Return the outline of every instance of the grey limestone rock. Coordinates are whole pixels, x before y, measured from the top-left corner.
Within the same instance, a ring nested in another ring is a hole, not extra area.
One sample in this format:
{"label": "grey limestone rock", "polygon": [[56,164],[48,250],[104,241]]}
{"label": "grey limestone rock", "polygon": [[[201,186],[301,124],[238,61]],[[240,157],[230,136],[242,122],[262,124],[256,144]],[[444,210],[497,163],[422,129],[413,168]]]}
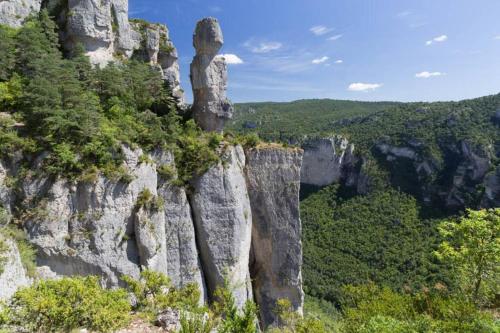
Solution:
{"label": "grey limestone rock", "polygon": [[215,131],[222,132],[225,122],[233,117],[233,108],[226,96],[227,82],[227,66],[224,58],[216,55],[223,44],[223,36],[218,21],[213,18],[206,18],[198,22],[193,38],[193,44],[196,50],[196,55],[191,64],[191,80],[194,100],[192,108],[194,119],[201,128],[207,131]]}
{"label": "grey limestone rock", "polygon": [[4,237],[0,232],[0,250],[4,250],[0,254],[0,301],[9,299],[14,294],[18,288],[30,285],[32,280],[28,276],[26,271],[22,264],[20,254],[16,244],[12,239]]}
{"label": "grey limestone rock", "polygon": [[20,27],[24,21],[30,14],[39,12],[41,6],[42,0],[2,0],[0,3],[0,24],[7,25],[13,27]]}
{"label": "grey limestone rock", "polygon": [[211,297],[218,286],[222,286],[227,278],[233,290],[237,305],[241,308],[247,299],[252,299],[249,277],[249,259],[251,243],[252,216],[244,172],[245,162],[245,156],[243,150],[240,146],[229,146],[224,154],[223,161],[209,170],[193,182],[194,191],[190,199],[195,223],[197,239],[208,290]]}
{"label": "grey limestone rock", "polygon": [[126,159],[126,167],[134,178],[130,183],[110,180],[99,175],[94,183],[74,183],[61,179],[54,181],[47,179],[27,179],[24,186],[25,204],[29,209],[25,226],[30,242],[34,244],[38,250],[37,265],[49,267],[56,275],[100,275],[104,284],[110,286],[120,285],[120,279],[123,274],[138,278],[141,261],[138,246],[146,246],[147,242],[137,243],[134,222],[134,212],[137,199],[140,193],[145,189],[156,195],[157,180],[155,166],[139,162],[139,158],[142,154],[141,150],[134,151],[124,148]]}
{"label": "grey limestone rock", "polygon": [[253,260],[251,267],[254,295],[260,310],[260,317],[264,328],[277,323],[278,319],[274,311],[278,299],[289,299],[294,310],[301,313],[304,299],[304,294],[302,288],[302,258],[301,225],[299,209],[300,172],[303,154],[302,149],[288,149],[271,147],[269,148],[255,148],[247,152],[247,180],[253,218],[252,245]]}
{"label": "grey limestone rock", "polygon": [[352,154],[353,149],[353,145],[349,144],[348,140],[339,136],[316,139],[306,141],[302,146],[304,150],[304,154],[301,172],[301,183],[318,186],[324,186],[339,182],[343,176],[343,170],[346,163],[350,161],[348,157]]}
{"label": "grey limestone rock", "polygon": [[[204,278],[196,242],[194,223],[191,213],[191,208],[184,188],[171,184],[173,183],[159,174],[157,194],[164,202],[164,211],[167,264],[167,274],[171,279],[175,287],[182,287],[190,283],[195,283],[199,285],[201,293],[200,301],[206,301],[207,296]],[[158,167],[167,166],[175,171],[175,164],[173,154],[160,150],[153,153],[152,156]]]}

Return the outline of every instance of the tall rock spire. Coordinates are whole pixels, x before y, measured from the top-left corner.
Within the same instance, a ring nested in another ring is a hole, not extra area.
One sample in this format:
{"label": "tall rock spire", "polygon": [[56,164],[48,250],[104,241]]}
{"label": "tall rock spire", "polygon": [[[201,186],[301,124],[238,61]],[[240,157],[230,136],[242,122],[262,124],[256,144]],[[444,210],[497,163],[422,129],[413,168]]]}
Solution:
{"label": "tall rock spire", "polygon": [[196,50],[196,54],[191,65],[191,80],[194,100],[192,109],[194,118],[198,125],[204,130],[222,132],[225,122],[233,117],[233,108],[226,96],[227,82],[227,67],[225,59],[217,54],[223,44],[223,37],[221,29],[217,20],[213,18],[206,18],[198,22],[193,38],[193,45]]}

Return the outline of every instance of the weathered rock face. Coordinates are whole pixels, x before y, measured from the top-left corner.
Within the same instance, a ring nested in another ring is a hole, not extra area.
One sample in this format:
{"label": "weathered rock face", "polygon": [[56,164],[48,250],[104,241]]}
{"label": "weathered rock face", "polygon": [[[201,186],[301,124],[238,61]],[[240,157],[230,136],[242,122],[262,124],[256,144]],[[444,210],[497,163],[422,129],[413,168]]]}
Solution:
{"label": "weathered rock face", "polygon": [[[238,306],[243,306],[246,301],[254,299],[252,288],[251,275],[254,279],[255,299],[261,309],[262,324],[267,327],[276,321],[272,311],[278,298],[289,298],[297,311],[301,311],[303,300],[301,273],[302,250],[300,237],[301,229],[299,215],[299,191],[302,150],[277,147],[254,149],[248,152],[248,161],[241,146],[225,146],[221,161],[191,183],[193,190],[188,200],[185,190],[165,178],[175,172],[175,161],[171,153],[158,149],[142,159],[143,150],[123,147],[125,159],[124,166],[129,176],[121,180],[111,180],[100,174],[92,181],[81,182],[30,176],[25,177],[19,196],[13,200],[11,192],[5,185],[6,175],[14,173],[5,164],[0,170],[0,187],[7,198],[2,203],[18,202],[15,209],[23,211],[22,217],[28,240],[36,247],[38,271],[40,278],[55,278],[68,275],[98,275],[104,285],[111,287],[123,285],[121,278],[126,275],[138,278],[141,270],[149,269],[164,273],[170,277],[175,286],[182,287],[189,283],[200,285],[201,295],[200,302],[206,301],[227,279],[231,286]],[[159,172],[162,168],[171,170],[166,173]],[[18,271],[13,262],[11,270]],[[45,155],[36,160],[41,162]]]}
{"label": "weathered rock face", "polygon": [[27,275],[26,271],[22,264],[20,254],[16,244],[13,240],[6,238],[0,233],[0,249],[3,250],[0,254],[0,262],[3,263],[0,267],[0,300],[6,300],[12,296],[18,288],[27,286],[31,283],[31,279]]}
{"label": "weathered rock face", "polygon": [[354,147],[345,138],[338,136],[327,138],[308,140],[301,146],[304,150],[304,155],[301,173],[301,182],[305,184],[320,186],[324,186],[339,182],[343,176],[345,163],[351,161],[350,157],[353,153]]}
{"label": "weathered rock face", "polygon": [[179,104],[185,104],[184,93],[180,84],[180,70],[178,62],[178,54],[176,48],[170,39],[168,29],[165,25],[159,24],[150,24],[143,21],[133,21],[131,24],[134,55],[140,57],[142,60],[150,62],[151,65],[157,67],[162,74],[163,78],[169,83],[173,95],[179,100]]}
{"label": "weathered rock face", "polygon": [[[62,179],[54,181],[45,178],[27,179],[24,188],[24,205],[28,208],[25,226],[29,240],[38,250],[37,260],[43,277],[54,277],[64,275],[97,275],[101,277],[104,284],[110,287],[121,285],[121,276],[126,275],[138,278],[140,270],[149,269],[171,276],[174,286],[181,287],[189,283],[196,283],[200,286],[202,302],[206,298],[205,285],[199,261],[195,238],[194,227],[184,189],[174,186],[155,171],[159,165],[173,165],[174,161],[171,153],[160,151],[156,152],[150,157],[156,163],[140,163],[139,159],[143,152],[139,149],[133,151],[124,147],[126,159],[125,165],[133,180],[129,183],[111,180],[99,175],[94,183],[72,183]],[[137,205],[145,191],[152,196],[142,207]]]}
{"label": "weathered rock face", "polygon": [[223,36],[218,21],[212,18],[207,18],[198,22],[195,33],[193,37],[193,44],[196,50],[196,54],[191,65],[191,80],[194,100],[192,108],[194,118],[198,125],[204,130],[221,132],[226,121],[232,118],[233,112],[233,107],[226,97],[227,81],[227,66],[224,58],[216,55],[223,44]]}
{"label": "weathered rock face", "polygon": [[252,222],[252,216],[244,172],[245,162],[245,156],[243,150],[239,145],[234,147],[228,147],[222,158],[221,162],[193,182],[194,192],[190,199],[195,222],[197,238],[207,285],[210,296],[227,279],[231,286],[238,306],[242,306],[247,300],[252,298],[249,269],[249,259],[251,242]]}
{"label": "weathered rock face", "polygon": [[42,0],[4,0],[0,2],[0,24],[7,25],[13,27],[20,27],[24,21],[30,14],[35,13],[39,11],[41,6]]}
{"label": "weathered rock face", "polygon": [[[207,297],[205,282],[197,247],[194,223],[191,212],[191,208],[184,188],[174,185],[167,179],[159,175],[157,193],[164,203],[164,211],[166,246],[167,266],[167,274],[172,280],[175,286],[181,287],[191,283],[195,283],[200,287],[201,293],[201,301],[205,301]],[[172,154],[160,150],[153,153],[152,157],[158,167],[167,166],[175,170],[175,162]]]}
{"label": "weathered rock face", "polygon": [[177,51],[170,38],[167,27],[160,24],[150,24],[141,20],[134,20],[130,22],[128,16],[128,0],[21,0],[5,0],[0,2],[0,24],[4,24],[14,27],[19,27],[30,14],[39,12],[42,6],[55,16],[61,29],[61,40],[66,50],[70,52],[79,44],[83,46],[93,65],[104,66],[111,62],[120,62],[121,60],[137,56],[157,67],[166,81],[170,84],[173,94],[179,101],[180,106],[184,104],[184,93],[180,85],[180,75]]}
{"label": "weathered rock face", "polygon": [[[434,205],[438,199],[445,207],[453,210],[461,209],[467,206],[480,206],[493,200],[497,188],[494,174],[487,176],[492,164],[493,148],[473,144],[464,140],[456,144],[443,144],[440,150],[444,153],[443,161],[438,161],[426,154],[425,150],[419,149],[421,145],[409,143],[402,146],[394,146],[387,143],[380,143],[376,147],[385,161],[392,175],[394,184],[404,186],[400,181],[411,182],[411,190],[425,202]],[[477,190],[480,186],[485,188],[484,194]],[[397,178],[403,171],[409,173],[405,176]]]}
{"label": "weathered rock face", "polygon": [[265,328],[276,323],[278,319],[274,312],[277,300],[282,299],[290,300],[294,310],[301,312],[303,303],[302,279],[301,272],[302,260],[301,227],[299,208],[300,171],[302,162],[302,150],[296,149],[270,148],[256,148],[247,152],[247,181],[252,211],[253,224],[252,237],[252,245],[253,261],[251,265],[252,278],[255,298],[260,306],[260,318]]}
{"label": "weathered rock face", "polygon": [[105,65],[114,60],[115,53],[120,52],[120,46],[126,47],[123,50],[125,54],[132,51],[132,46],[130,38],[130,27],[128,21],[128,3],[123,1],[99,0],[69,0],[66,17],[66,26],[63,34],[64,38],[64,45],[66,49],[71,51],[78,44],[83,45],[93,64],[100,65]]}
{"label": "weathered rock face", "polygon": [[[147,267],[150,262],[154,269],[159,270],[159,264],[154,261],[158,244],[151,239],[149,226],[137,220],[144,217],[145,213],[135,216],[135,207],[140,193],[146,189],[156,196],[157,179],[155,166],[138,162],[143,152],[124,149],[126,157],[126,167],[134,178],[130,183],[111,181],[102,176],[97,177],[96,183],[82,183],[74,184],[61,179],[54,182],[47,179],[35,179],[26,182],[24,189],[26,206],[32,209],[30,216],[24,224],[30,241],[38,248],[38,266],[45,266],[58,275],[99,275],[107,286],[118,286],[122,275],[127,275],[138,278],[141,266]],[[141,258],[140,253],[147,257]]]}

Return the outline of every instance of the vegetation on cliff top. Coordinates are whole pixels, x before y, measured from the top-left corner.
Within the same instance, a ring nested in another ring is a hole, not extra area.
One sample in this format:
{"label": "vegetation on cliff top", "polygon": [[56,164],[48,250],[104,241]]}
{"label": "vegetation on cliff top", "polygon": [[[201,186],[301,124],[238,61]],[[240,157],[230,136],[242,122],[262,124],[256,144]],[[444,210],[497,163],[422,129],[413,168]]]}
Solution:
{"label": "vegetation on cliff top", "polygon": [[98,169],[108,175],[119,178],[127,172],[120,166],[123,160],[122,145],[142,148],[147,151],[156,148],[167,148],[175,153],[180,183],[187,182],[193,175],[204,172],[211,164],[218,162],[216,151],[221,140],[213,133],[204,133],[189,119],[183,119],[167,84],[161,77],[160,73],[148,64],[136,61],[125,61],[121,64],[111,64],[103,68],[92,68],[81,47],[73,51],[70,58],[65,58],[58,43],[57,27],[45,10],[36,18],[31,18],[22,28],[15,30],[0,25],[0,153],[4,159],[22,153],[28,165],[43,153],[42,170],[48,174],[78,177]]}

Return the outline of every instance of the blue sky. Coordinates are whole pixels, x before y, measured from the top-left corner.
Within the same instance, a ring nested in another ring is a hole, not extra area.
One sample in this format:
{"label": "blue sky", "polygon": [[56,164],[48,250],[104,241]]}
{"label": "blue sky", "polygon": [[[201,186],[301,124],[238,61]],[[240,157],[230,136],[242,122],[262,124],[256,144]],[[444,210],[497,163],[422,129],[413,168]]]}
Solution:
{"label": "blue sky", "polygon": [[206,16],[218,17],[223,30],[225,43],[221,53],[230,54],[229,79],[228,96],[235,102],[262,101],[288,101],[305,98],[416,101],[456,100],[481,96],[500,92],[500,0],[235,0],[130,0],[130,17],[138,17],[166,24],[170,30],[171,37],[179,52],[183,86],[190,100],[189,65],[194,54],[192,35],[196,22]]}

